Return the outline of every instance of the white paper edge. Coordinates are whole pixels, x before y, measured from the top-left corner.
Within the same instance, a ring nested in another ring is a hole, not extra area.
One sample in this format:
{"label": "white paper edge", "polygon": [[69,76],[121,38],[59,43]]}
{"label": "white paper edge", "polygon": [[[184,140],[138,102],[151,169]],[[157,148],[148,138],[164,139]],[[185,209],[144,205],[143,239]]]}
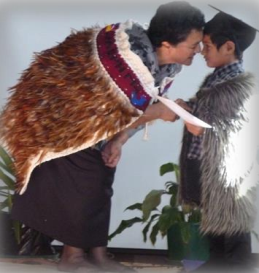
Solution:
{"label": "white paper edge", "polygon": [[156,98],[160,101],[175,113],[185,121],[194,125],[206,128],[212,128],[212,126],[194,116],[181,107],[176,103],[173,101],[160,96],[156,96]]}

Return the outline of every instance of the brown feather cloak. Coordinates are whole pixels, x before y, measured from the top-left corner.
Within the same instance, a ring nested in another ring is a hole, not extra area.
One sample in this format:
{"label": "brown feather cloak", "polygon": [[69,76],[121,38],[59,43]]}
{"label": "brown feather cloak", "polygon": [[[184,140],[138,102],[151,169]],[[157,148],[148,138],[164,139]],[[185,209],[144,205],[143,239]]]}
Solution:
{"label": "brown feather cloak", "polygon": [[[135,107],[119,85],[107,71],[104,64],[99,60],[103,57],[98,50],[97,35],[102,30],[98,27],[72,33],[65,41],[52,48],[35,55],[35,59],[27,70],[22,75],[17,85],[11,88],[11,94],[0,119],[2,144],[14,159],[17,181],[17,190],[22,194],[26,189],[31,173],[36,166],[43,162],[79,151],[93,145],[101,140],[108,138],[127,127],[141,115],[144,109],[139,110]],[[131,51],[126,33],[124,32],[125,26],[121,25],[114,30],[114,41],[106,40],[109,46],[111,42],[118,46],[119,53],[118,57],[122,56],[124,65],[130,62],[131,75],[141,82],[143,90],[147,85],[150,91],[154,85],[153,78],[138,56]],[[112,30],[112,25],[104,29],[105,33]]]}

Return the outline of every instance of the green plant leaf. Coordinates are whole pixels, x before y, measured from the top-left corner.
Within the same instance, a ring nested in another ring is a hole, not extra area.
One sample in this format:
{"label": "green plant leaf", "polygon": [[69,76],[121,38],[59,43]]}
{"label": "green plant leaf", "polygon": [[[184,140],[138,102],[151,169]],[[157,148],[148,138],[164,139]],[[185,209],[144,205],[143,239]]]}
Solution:
{"label": "green plant leaf", "polygon": [[163,211],[160,217],[158,222],[159,224],[159,228],[161,232],[162,236],[164,236],[167,234],[167,230],[175,223],[183,221],[182,216],[182,212],[178,210],[178,208],[169,206],[170,207]]}
{"label": "green plant leaf", "polygon": [[13,204],[13,196],[12,195],[8,195],[7,199],[8,201],[8,208],[10,214]]}
{"label": "green plant leaf", "polygon": [[12,169],[11,169],[2,162],[0,160],[0,168],[4,169],[6,171],[11,174],[13,173]]}
{"label": "green plant leaf", "polygon": [[172,195],[170,200],[170,204],[173,208],[174,207],[177,205],[177,196],[176,195]]}
{"label": "green plant leaf", "polygon": [[9,190],[8,186],[0,186],[0,196],[6,197],[11,193],[8,192]]}
{"label": "green plant leaf", "polygon": [[16,220],[11,221],[13,222],[13,226],[14,230],[15,238],[17,242],[17,244],[20,244],[21,242],[21,232],[22,226],[20,222]]}
{"label": "green plant leaf", "polygon": [[151,211],[157,207],[161,202],[161,196],[166,192],[163,190],[153,190],[148,193],[148,194],[145,198],[142,205],[143,216],[143,220],[146,221],[149,217],[151,213]]}
{"label": "green plant leaf", "polygon": [[[8,197],[9,194],[5,191],[0,191],[0,196],[4,197]],[[0,201],[0,203],[1,203],[1,202]]]}
{"label": "green plant leaf", "polygon": [[142,232],[143,234],[143,239],[145,243],[147,240],[147,234],[151,225],[156,218],[160,216],[160,214],[155,214],[153,215],[152,215],[146,226],[144,228]]}
{"label": "green plant leaf", "polygon": [[0,178],[3,182],[6,186],[7,185],[10,190],[14,190],[15,188],[15,181],[4,173],[0,168]]}
{"label": "green plant leaf", "polygon": [[1,211],[6,208],[8,208],[9,202],[8,198],[7,197],[4,201],[0,202],[0,211]]}
{"label": "green plant leaf", "polygon": [[131,219],[126,220],[122,220],[119,226],[113,233],[109,235],[108,239],[110,240],[118,234],[119,234],[125,230],[125,229],[130,227],[134,225],[136,223],[143,222],[143,219],[139,218],[140,217],[136,217]]}
{"label": "green plant leaf", "polygon": [[191,209],[191,212],[189,217],[188,222],[197,223],[201,222],[201,214],[200,210],[196,208],[197,209]]}
{"label": "green plant leaf", "polygon": [[179,184],[180,178],[180,170],[178,165],[174,163],[170,162],[169,163],[163,164],[160,168],[160,175],[162,176],[167,173],[171,172],[175,172],[175,176],[176,178],[177,184]]}
{"label": "green plant leaf", "polygon": [[2,158],[2,159],[5,164],[4,168],[2,165],[4,164],[1,164],[1,168],[2,167],[6,170],[11,174],[13,174],[14,173],[13,168],[13,162],[11,158],[5,150],[0,146],[0,158]]}
{"label": "green plant leaf", "polygon": [[160,176],[162,176],[167,173],[170,172],[174,172],[175,170],[175,164],[174,164],[170,162],[165,164],[164,164],[160,166]]}
{"label": "green plant leaf", "polygon": [[177,183],[173,182],[167,182],[165,185],[169,195],[171,195],[170,204],[173,207],[177,205],[177,198],[179,185]]}
{"label": "green plant leaf", "polygon": [[7,190],[8,192],[9,188],[8,186],[0,186],[0,191],[2,191],[2,190],[6,192]]}
{"label": "green plant leaf", "polygon": [[180,169],[178,165],[173,163],[174,167],[175,175],[177,183],[178,185],[180,182]]}
{"label": "green plant leaf", "polygon": [[169,205],[165,205],[162,210],[162,214],[165,213],[167,213],[168,210],[169,212],[172,208],[173,207]]}
{"label": "green plant leaf", "polygon": [[178,187],[179,187],[178,183],[171,181],[167,181],[165,184],[166,189],[168,190],[170,194],[174,194],[177,193]]}
{"label": "green plant leaf", "polygon": [[158,222],[153,226],[150,236],[150,240],[153,245],[155,245],[157,236],[159,231],[159,224]]}
{"label": "green plant leaf", "polygon": [[191,236],[190,225],[188,222],[183,222],[179,223],[180,227],[181,235],[183,241],[186,245],[189,241]]}
{"label": "green plant leaf", "polygon": [[182,204],[182,206],[181,206],[184,213],[185,214],[191,214],[194,208],[192,208],[194,207],[189,204]]}
{"label": "green plant leaf", "polygon": [[128,210],[135,210],[135,209],[143,211],[142,210],[142,203],[136,203],[126,208],[125,211]]}

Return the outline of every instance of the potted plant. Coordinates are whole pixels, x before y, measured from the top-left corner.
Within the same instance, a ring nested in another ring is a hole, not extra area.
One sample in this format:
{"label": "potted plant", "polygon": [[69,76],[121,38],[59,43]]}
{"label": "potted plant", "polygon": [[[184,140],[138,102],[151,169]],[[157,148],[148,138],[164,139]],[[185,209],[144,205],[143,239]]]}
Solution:
{"label": "potted plant", "polygon": [[[168,248],[169,258],[172,260],[180,261],[184,259],[195,260],[207,260],[209,255],[208,246],[208,241],[199,232],[199,223],[201,219],[200,209],[197,207],[192,207],[188,205],[180,206],[177,199],[179,180],[179,165],[170,162],[161,166],[160,169],[160,175],[162,176],[167,173],[174,173],[176,182],[174,181],[169,181],[165,183],[165,189],[155,190],[151,190],[145,197],[142,203],[136,203],[126,208],[126,210],[138,210],[143,215],[126,220],[122,220],[118,228],[108,237],[110,239],[137,223],[145,224],[142,231],[144,243],[146,242],[149,234],[149,238],[154,246],[159,233],[163,236],[161,237],[167,236],[168,242]],[[170,196],[169,203],[161,208],[158,207],[161,204],[162,196]]]}
{"label": "potted plant", "polygon": [[15,189],[15,182],[14,171],[12,166],[12,160],[10,157],[2,147],[0,147],[0,178],[1,182],[0,189],[0,211],[1,233],[0,235],[1,243],[0,251],[2,255],[16,255],[18,252],[18,247],[21,241],[21,224],[17,221],[10,219],[10,213],[13,203],[13,196]]}
{"label": "potted plant", "polygon": [[0,234],[0,255],[5,256],[21,255],[24,256],[57,256],[56,252],[51,245],[52,239],[45,235],[31,228],[27,227],[23,225],[18,221],[11,219],[10,214],[13,205],[13,201],[15,190],[15,178],[12,159],[4,149],[0,145],[0,178],[1,182],[0,187],[0,221],[1,225]]}

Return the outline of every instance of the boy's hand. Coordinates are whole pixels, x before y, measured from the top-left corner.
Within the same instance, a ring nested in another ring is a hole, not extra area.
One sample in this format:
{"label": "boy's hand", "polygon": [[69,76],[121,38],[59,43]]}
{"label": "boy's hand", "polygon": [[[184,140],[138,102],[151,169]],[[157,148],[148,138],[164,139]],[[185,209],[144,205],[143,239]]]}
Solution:
{"label": "boy's hand", "polygon": [[188,131],[193,134],[193,135],[198,136],[202,135],[205,131],[206,130],[202,127],[197,126],[186,122],[185,123],[186,126]]}

